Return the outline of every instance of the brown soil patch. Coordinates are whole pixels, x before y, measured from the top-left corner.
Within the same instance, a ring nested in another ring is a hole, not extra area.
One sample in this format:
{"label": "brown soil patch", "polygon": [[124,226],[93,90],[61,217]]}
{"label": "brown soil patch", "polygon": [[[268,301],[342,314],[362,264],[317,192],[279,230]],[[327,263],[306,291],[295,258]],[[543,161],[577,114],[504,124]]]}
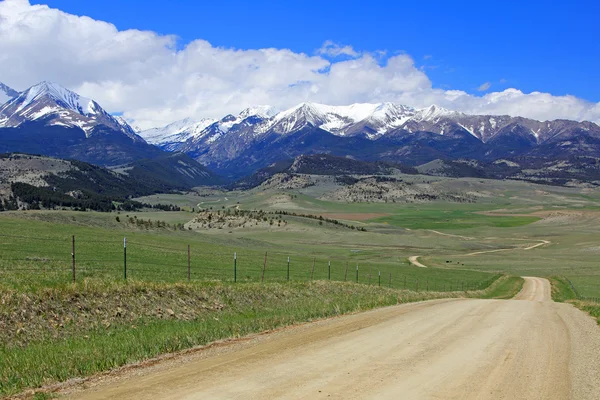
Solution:
{"label": "brown soil patch", "polygon": [[489,211],[485,211],[475,212],[477,214],[489,216],[501,216],[524,217],[533,217],[546,218],[560,216],[575,216],[577,217],[586,215],[591,216],[600,215],[600,212],[593,210],[573,210],[567,209],[565,210],[549,210],[535,211],[528,213],[518,213],[502,212],[506,210]]}

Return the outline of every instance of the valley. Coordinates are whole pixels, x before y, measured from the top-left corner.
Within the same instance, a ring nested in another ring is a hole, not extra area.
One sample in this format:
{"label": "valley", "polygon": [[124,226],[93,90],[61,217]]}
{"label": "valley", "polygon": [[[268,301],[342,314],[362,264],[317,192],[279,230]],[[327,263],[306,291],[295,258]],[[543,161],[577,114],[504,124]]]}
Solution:
{"label": "valley", "polygon": [[[430,339],[462,348],[462,331],[478,331],[477,343],[489,348],[489,338],[500,335],[506,339],[492,356],[516,351],[520,358],[501,371],[469,372],[456,379],[471,379],[474,373],[495,394],[505,393],[503,378],[527,356],[541,365],[557,365],[562,375],[566,364],[595,368],[577,349],[552,364],[545,349],[598,329],[578,308],[600,321],[600,269],[596,265],[600,212],[600,155],[595,146],[598,125],[571,121],[540,122],[513,117],[473,116],[434,107],[419,110],[392,104],[337,107],[306,103],[280,113],[268,107],[253,107],[220,120],[186,120],[146,132],[136,132],[124,120],[105,113],[96,102],[46,81],[12,97],[0,110],[0,162],[0,294],[0,396],[134,397],[139,384],[154,373],[154,365],[170,379],[170,361],[184,359],[190,372],[196,355],[209,364],[223,351],[235,358],[262,345],[253,335],[275,330],[264,342],[277,348],[277,335],[329,324],[344,326],[354,318],[369,320],[371,314],[348,315],[390,305],[394,311],[373,321],[374,336],[357,337],[358,343],[386,337],[383,326],[402,326],[407,317],[419,325],[431,317],[441,321],[437,308],[466,320],[456,335],[444,336],[440,330]],[[505,322],[515,312],[566,335],[542,342],[529,353],[518,350],[529,343],[514,341],[505,328],[521,332],[525,320]],[[575,378],[550,390],[561,397],[594,398],[595,394]],[[498,310],[503,316],[495,327],[469,323],[470,315],[485,317]],[[378,395],[414,390],[399,381],[382,391],[360,381]],[[463,396],[481,397],[481,390],[461,384]],[[555,323],[557,316],[574,322],[567,334]],[[518,393],[547,393],[548,385],[534,385]],[[354,340],[341,333],[326,336],[350,346]],[[428,394],[453,392],[452,385],[441,384]],[[431,366],[458,361],[431,356]],[[110,383],[115,379],[133,379],[131,386]],[[439,379],[433,367],[418,374]],[[277,392],[259,391],[255,395],[277,396]],[[173,397],[185,395],[173,388]],[[319,333],[312,346],[320,346]]]}
{"label": "valley", "polygon": [[[3,394],[13,394],[34,386],[41,394],[79,389],[57,383],[71,377],[92,376],[132,363],[143,363],[165,352],[176,352],[222,339],[240,336],[310,320],[388,305],[437,298],[511,298],[522,288],[518,276],[536,276],[551,279],[553,295],[600,318],[599,305],[600,269],[595,265],[600,195],[595,189],[539,185],[521,181],[437,177],[401,172],[395,168],[376,175],[349,174],[356,165],[336,166],[338,175],[353,178],[338,180],[303,160],[304,169],[320,174],[303,174],[301,170],[278,172],[247,190],[199,187],[185,192],[157,193],[131,199],[147,206],[137,210],[104,212],[39,209],[0,212],[0,271],[5,302],[0,309],[4,360],[12,360],[0,367]],[[415,197],[413,192],[384,190],[385,197],[361,198],[331,196],[343,189],[358,193],[364,190],[357,182],[379,183],[371,177],[381,177],[379,184],[398,184],[437,196]],[[250,297],[259,311],[259,304],[271,304],[263,313],[249,312],[244,304]],[[78,354],[74,362],[55,362],[54,354]],[[147,207],[168,204],[180,211],[163,211]],[[127,238],[126,272],[124,268],[123,238]],[[115,354],[91,349],[114,348],[121,342]],[[311,300],[313,292],[321,290],[321,301]],[[41,302],[41,296],[52,296],[53,302]],[[294,309],[289,307],[294,298],[301,302]],[[210,335],[191,334],[209,329]],[[137,346],[141,337],[148,347]],[[28,380],[14,380],[24,373]],[[204,293],[200,300],[192,293]]]}
{"label": "valley", "polygon": [[343,2],[261,2],[0,0],[0,399],[448,399],[599,400],[600,394],[600,91],[597,22],[600,4],[453,2],[388,2],[372,5]]}

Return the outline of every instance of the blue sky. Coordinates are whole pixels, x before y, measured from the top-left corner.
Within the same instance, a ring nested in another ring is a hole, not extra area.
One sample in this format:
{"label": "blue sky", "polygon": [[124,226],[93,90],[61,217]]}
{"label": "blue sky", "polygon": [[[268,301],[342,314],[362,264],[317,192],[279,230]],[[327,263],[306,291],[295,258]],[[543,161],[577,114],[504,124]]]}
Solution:
{"label": "blue sky", "polygon": [[49,0],[32,3],[45,4],[71,14],[82,15],[113,23],[121,30],[133,28],[178,35],[180,47],[195,39],[205,39],[215,46],[245,49],[272,47],[313,54],[327,40],[351,46],[358,51],[388,50],[389,54],[405,52],[412,56],[418,66],[422,67],[436,88],[463,90],[470,93],[481,94],[478,88],[486,82],[490,83],[489,91],[500,91],[513,86],[526,93],[540,91],[558,95],[570,94],[594,102],[600,101],[600,35],[597,29],[600,5],[593,1],[521,1],[487,2],[483,1],[415,2],[379,1],[374,3],[306,0],[302,2],[236,1],[200,1],[174,0],[169,2],[154,0],[139,1],[107,0],[99,1]]}
{"label": "blue sky", "polygon": [[164,1],[0,0],[0,81],[20,91],[42,80],[53,81],[94,100],[111,113],[122,114],[129,122],[144,129],[187,118],[220,118],[256,105],[270,105],[282,111],[306,101],[332,105],[391,102],[419,108],[435,105],[470,114],[523,116],[543,121],[563,118],[600,122],[600,46],[596,27],[600,6],[588,0],[567,3],[530,1],[480,2],[399,2],[383,1],[368,3],[314,1],[269,3],[259,0],[250,2]]}

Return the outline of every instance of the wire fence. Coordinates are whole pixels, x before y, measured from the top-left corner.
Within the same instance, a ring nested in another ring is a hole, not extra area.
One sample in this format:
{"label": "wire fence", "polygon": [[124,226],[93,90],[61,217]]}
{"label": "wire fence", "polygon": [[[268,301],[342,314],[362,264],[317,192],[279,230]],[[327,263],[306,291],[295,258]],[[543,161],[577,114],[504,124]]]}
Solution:
{"label": "wire fence", "polygon": [[566,278],[565,278],[574,293],[577,300],[585,301],[589,302],[600,303],[600,297],[594,297],[584,296],[580,294],[580,293],[573,283],[572,283],[570,279]]}
{"label": "wire fence", "polygon": [[[72,236],[68,238],[55,238],[0,234],[0,279],[14,278],[53,282],[76,282],[88,277],[112,279],[179,282],[204,281],[247,282],[276,282],[322,280],[343,281],[421,291],[459,291],[482,290],[489,286],[499,276],[482,273],[476,278],[455,277],[451,270],[446,271],[402,268],[401,264],[368,262],[340,256],[291,254],[272,247],[264,251],[245,248],[229,251],[206,244],[181,244],[171,245],[151,243],[124,238],[112,240],[97,240]],[[376,254],[372,257],[376,259],[389,257]]]}

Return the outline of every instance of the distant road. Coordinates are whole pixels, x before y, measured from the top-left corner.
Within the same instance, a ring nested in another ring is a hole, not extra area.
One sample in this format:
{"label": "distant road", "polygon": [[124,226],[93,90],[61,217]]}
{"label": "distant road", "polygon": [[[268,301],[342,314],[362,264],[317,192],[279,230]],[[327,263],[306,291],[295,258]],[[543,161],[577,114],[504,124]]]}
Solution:
{"label": "distant road", "polygon": [[[472,256],[491,253],[513,251],[520,251],[524,250],[526,251],[535,249],[539,247],[551,244],[551,242],[547,240],[537,239],[516,239],[512,238],[507,240],[526,241],[530,241],[532,240],[540,242],[538,243],[524,248],[522,247],[504,248],[498,249],[473,252],[467,254],[457,255],[451,255],[454,256]],[[428,268],[427,266],[417,260],[422,256],[410,256],[408,259],[409,263],[417,267],[424,268]],[[474,240],[477,238],[463,236],[459,235],[447,234],[433,230],[428,231],[441,235],[445,236],[456,237],[466,240]],[[488,239],[494,239],[492,238],[485,238]]]}
{"label": "distant road", "polygon": [[428,268],[428,267],[418,261],[418,258],[421,256],[412,256],[407,260],[413,265],[422,268]]}
{"label": "distant road", "polygon": [[546,279],[526,278],[524,289],[514,300],[439,300],[390,307],[303,325],[205,350],[100,382],[90,382],[84,391],[70,394],[77,399],[417,399],[600,399],[600,329],[592,319],[569,305],[554,303],[550,300],[550,285]]}

